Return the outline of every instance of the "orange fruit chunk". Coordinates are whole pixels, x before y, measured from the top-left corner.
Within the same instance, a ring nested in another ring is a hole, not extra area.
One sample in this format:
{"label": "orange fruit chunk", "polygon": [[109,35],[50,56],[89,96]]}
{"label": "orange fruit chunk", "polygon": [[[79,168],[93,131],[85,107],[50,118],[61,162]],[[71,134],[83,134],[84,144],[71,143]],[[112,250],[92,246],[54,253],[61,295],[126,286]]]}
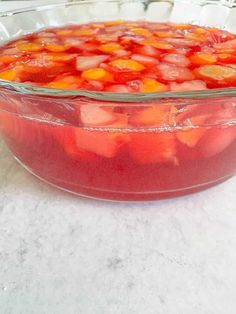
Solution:
{"label": "orange fruit chunk", "polygon": [[147,40],[143,40],[145,41],[140,41],[139,44],[144,45],[151,46],[158,49],[163,50],[172,50],[173,48],[174,47],[170,44],[163,41]]}
{"label": "orange fruit chunk", "polygon": [[61,89],[74,89],[78,88],[81,84],[81,78],[74,76],[67,76],[60,79],[55,80],[49,83],[48,86],[48,87],[52,88]]}
{"label": "orange fruit chunk", "polygon": [[98,47],[99,50],[106,53],[112,53],[119,50],[122,50],[124,47],[116,43],[107,43],[109,44],[104,44]]}
{"label": "orange fruit chunk", "polygon": [[17,45],[16,46],[18,50],[28,52],[36,52],[41,51],[45,48],[41,45],[36,43],[30,42],[19,42],[15,44]]}
{"label": "orange fruit chunk", "polygon": [[81,77],[87,80],[94,80],[103,81],[112,82],[113,80],[113,75],[109,72],[102,68],[91,68],[93,69],[89,69],[82,72]]}
{"label": "orange fruit chunk", "polygon": [[168,123],[169,115],[169,111],[168,113],[169,107],[163,105],[157,106],[159,105],[153,106],[148,108],[140,111],[136,113],[132,116],[131,117],[129,121],[132,125],[137,126],[160,126]]}
{"label": "orange fruit chunk", "polygon": [[142,64],[134,60],[122,59],[118,59],[108,63],[112,66],[120,70],[126,70],[137,72],[141,71],[145,69],[145,66]]}
{"label": "orange fruit chunk", "polygon": [[140,89],[140,91],[145,93],[146,92],[163,92],[168,90],[167,85],[161,83],[153,79],[145,78],[142,83]]}
{"label": "orange fruit chunk", "polygon": [[17,72],[15,68],[14,68],[0,72],[0,79],[5,80],[11,81],[15,81],[16,80],[18,76],[17,77]]}
{"label": "orange fruit chunk", "polygon": [[49,51],[54,52],[63,52],[69,49],[71,47],[68,45],[60,45],[53,43],[49,43],[46,45],[46,49]]}
{"label": "orange fruit chunk", "polygon": [[190,60],[193,64],[202,65],[215,64],[217,61],[217,55],[212,54],[208,53],[199,52],[197,53],[196,53],[189,58]]}

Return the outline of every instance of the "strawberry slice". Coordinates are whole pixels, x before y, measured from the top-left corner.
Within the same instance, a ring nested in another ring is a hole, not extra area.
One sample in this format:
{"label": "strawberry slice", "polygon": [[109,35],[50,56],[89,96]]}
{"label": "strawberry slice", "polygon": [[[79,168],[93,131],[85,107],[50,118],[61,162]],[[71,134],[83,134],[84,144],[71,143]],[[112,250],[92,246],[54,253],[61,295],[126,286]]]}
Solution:
{"label": "strawberry slice", "polygon": [[173,65],[165,63],[160,63],[162,64],[157,65],[157,69],[159,70],[161,78],[167,82],[175,81],[178,82],[189,81],[194,80],[194,76],[193,74],[188,68],[180,67]]}
{"label": "strawberry slice", "polygon": [[221,128],[215,128],[210,129],[200,141],[198,145],[199,149],[200,152],[203,157],[209,158],[221,153],[222,152],[235,140],[236,136],[236,130],[235,126],[231,126],[233,127]]}
{"label": "strawberry slice", "polygon": [[134,51],[138,54],[144,55],[157,58],[160,56],[161,52],[157,49],[152,46],[146,45],[142,46],[139,46],[134,49]]}
{"label": "strawberry slice", "polygon": [[163,163],[172,163],[177,164],[176,151],[176,147],[174,135],[166,132],[167,133],[152,134],[148,133],[132,134],[130,142],[128,143],[129,147],[129,152],[133,159],[138,163],[142,164]]}
{"label": "strawberry slice", "polygon": [[207,89],[206,84],[204,81],[200,80],[192,80],[194,81],[190,81],[181,83],[176,83],[174,82],[170,83],[170,90],[174,92],[187,91],[204,90],[206,90]]}
{"label": "strawberry slice", "polygon": [[76,59],[76,69],[79,71],[84,71],[93,68],[97,68],[100,64],[108,59],[108,56],[104,55],[98,55],[94,56],[78,56]]}
{"label": "strawberry slice", "polygon": [[152,57],[139,54],[133,54],[131,57],[131,59],[141,63],[148,66],[156,66],[154,65],[160,62],[156,59],[157,58]]}
{"label": "strawberry slice", "polygon": [[171,53],[173,54],[165,54],[163,58],[163,62],[168,63],[174,64],[174,65],[182,67],[188,67],[190,64],[190,62],[188,58],[183,55],[179,54]]}
{"label": "strawberry slice", "polygon": [[184,47],[182,48],[190,47],[192,47],[190,48],[202,45],[200,43],[193,40],[190,40],[182,38],[165,38],[165,41],[170,44],[178,48],[180,47],[180,48]]}

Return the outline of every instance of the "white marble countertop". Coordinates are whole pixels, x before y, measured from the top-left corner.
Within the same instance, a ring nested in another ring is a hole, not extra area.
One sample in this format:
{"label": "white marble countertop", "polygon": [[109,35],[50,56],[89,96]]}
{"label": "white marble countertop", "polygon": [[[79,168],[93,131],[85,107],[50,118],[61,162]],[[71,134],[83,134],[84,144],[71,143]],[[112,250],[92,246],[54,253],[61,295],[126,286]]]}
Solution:
{"label": "white marble countertop", "polygon": [[97,201],[73,196],[50,187],[34,178],[18,165],[10,155],[0,139],[0,314],[7,314],[191,314],[235,314],[236,302],[236,195],[235,191],[236,177],[221,185],[204,192],[176,199],[156,202],[136,203],[116,203]]}

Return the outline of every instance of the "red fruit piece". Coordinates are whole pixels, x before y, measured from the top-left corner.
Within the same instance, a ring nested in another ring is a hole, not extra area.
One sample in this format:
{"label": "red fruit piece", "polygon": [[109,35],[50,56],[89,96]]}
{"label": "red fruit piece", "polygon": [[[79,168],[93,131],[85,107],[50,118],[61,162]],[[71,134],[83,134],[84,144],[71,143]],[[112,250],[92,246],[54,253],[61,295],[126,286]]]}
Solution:
{"label": "red fruit piece", "polygon": [[180,48],[193,47],[199,46],[201,45],[200,43],[195,41],[182,38],[166,38],[165,41],[172,45],[176,47],[182,47]]}
{"label": "red fruit piece", "polygon": [[90,131],[77,128],[75,132],[76,132],[76,142],[78,147],[83,150],[94,153],[102,157],[111,158],[115,156],[123,145],[125,145],[129,140],[129,135],[118,132],[102,132]]}
{"label": "red fruit piece", "polygon": [[129,91],[127,87],[127,86],[119,84],[115,84],[117,85],[112,85],[106,88],[107,93],[108,92],[119,93],[128,93]]}
{"label": "red fruit piece", "polygon": [[131,140],[128,145],[129,145],[129,150],[130,154],[135,161],[141,164],[164,163],[172,163],[177,164],[178,162],[176,156],[176,148],[174,135],[170,133],[159,133],[154,134],[148,133],[141,133],[137,134],[131,134]]}
{"label": "red fruit piece", "polygon": [[206,90],[207,89],[206,84],[204,81],[198,80],[195,80],[191,81],[180,83],[179,84],[174,82],[172,83],[170,83],[170,90],[174,92],[187,91],[204,90]]}
{"label": "red fruit piece", "polygon": [[80,117],[82,122],[84,126],[93,127],[102,126],[106,126],[111,124],[115,122],[117,119],[116,115],[112,112],[105,108],[102,108],[96,105],[89,104],[87,105],[81,105],[80,108]]}
{"label": "red fruit piece", "polygon": [[108,59],[108,56],[104,55],[98,55],[94,56],[78,56],[76,60],[76,69],[79,71],[84,71],[93,68],[97,68],[100,64]]}
{"label": "red fruit piece", "polygon": [[133,54],[131,57],[131,59],[141,63],[148,66],[156,66],[154,65],[160,62],[156,59],[157,58],[152,57],[139,54]]}
{"label": "red fruit piece", "polygon": [[218,51],[225,52],[232,52],[236,51],[236,39],[233,39],[222,43],[218,43],[214,45],[214,48],[218,50]]}
{"label": "red fruit piece", "polygon": [[236,130],[235,126],[231,126],[233,127],[219,128],[214,128],[210,129],[200,141],[198,145],[201,155],[207,158],[212,157],[222,152],[235,140],[236,136]]}
{"label": "red fruit piece", "polygon": [[188,68],[180,67],[177,66],[164,63],[160,63],[162,64],[157,65],[157,69],[158,69],[160,73],[160,77],[167,82],[175,81],[177,82],[190,81],[195,79],[193,78],[195,78],[193,74]]}
{"label": "red fruit piece", "polygon": [[175,64],[177,66],[184,67],[188,67],[190,64],[190,62],[188,58],[183,55],[179,54],[175,54],[173,53],[171,54],[165,54],[163,58],[163,61],[167,63]]}
{"label": "red fruit piece", "polygon": [[134,49],[134,51],[138,54],[149,56],[157,58],[160,56],[161,52],[157,49],[151,46],[147,46],[146,45],[142,46],[139,46]]}

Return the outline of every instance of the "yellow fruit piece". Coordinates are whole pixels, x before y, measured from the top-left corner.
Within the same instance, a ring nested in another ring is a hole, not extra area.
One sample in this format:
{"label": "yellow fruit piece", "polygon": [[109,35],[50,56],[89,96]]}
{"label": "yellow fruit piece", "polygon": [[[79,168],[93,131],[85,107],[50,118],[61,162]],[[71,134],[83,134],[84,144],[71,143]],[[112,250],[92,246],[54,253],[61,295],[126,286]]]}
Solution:
{"label": "yellow fruit piece", "polygon": [[67,76],[67,77],[57,80],[53,81],[48,84],[48,87],[52,88],[61,89],[75,89],[79,87],[81,83],[81,79],[78,77],[71,76]]}
{"label": "yellow fruit piece", "polygon": [[114,26],[119,25],[124,23],[124,20],[116,20],[114,21],[110,21],[104,22],[104,25],[109,26]]}
{"label": "yellow fruit piece", "polygon": [[101,68],[95,68],[91,69],[88,70],[84,71],[83,71],[81,76],[83,79],[90,80],[107,81],[113,81],[113,77],[111,73]]}
{"label": "yellow fruit piece", "polygon": [[0,79],[5,80],[11,81],[15,81],[17,78],[17,73],[16,69],[13,68],[13,69],[6,70],[2,72],[0,72]]}
{"label": "yellow fruit piece", "polygon": [[152,36],[152,34],[149,30],[142,28],[132,28],[130,31],[136,34],[141,35],[148,37],[148,36]]}
{"label": "yellow fruit piece", "polygon": [[194,33],[199,35],[203,35],[209,32],[207,30],[203,28],[198,27],[193,30]]}
{"label": "yellow fruit piece", "polygon": [[112,53],[116,51],[124,49],[125,48],[120,45],[115,43],[107,43],[109,44],[104,44],[99,47],[98,49],[103,52],[106,53]]}
{"label": "yellow fruit piece", "polygon": [[77,30],[73,31],[73,35],[78,36],[90,36],[94,34],[94,30],[90,29],[79,29],[81,30]]}
{"label": "yellow fruit piece", "polygon": [[137,72],[141,71],[145,69],[145,66],[142,64],[138,62],[133,60],[123,59],[118,59],[111,62],[110,63],[113,67],[118,68],[120,70],[128,70]]}
{"label": "yellow fruit piece", "polygon": [[193,34],[185,36],[186,39],[195,41],[200,42],[204,42],[207,40],[205,38],[199,35],[196,35]]}
{"label": "yellow fruit piece", "polygon": [[139,43],[139,44],[144,45],[151,46],[158,49],[163,50],[169,50],[173,49],[173,46],[172,45],[165,42],[152,40],[145,40],[140,42]]}
{"label": "yellow fruit piece", "polygon": [[46,46],[47,50],[53,52],[63,52],[69,49],[71,47],[68,45],[59,45],[51,43],[48,43]]}
{"label": "yellow fruit piece", "polygon": [[45,48],[41,45],[36,43],[24,42],[18,42],[20,43],[16,43],[16,45],[17,49],[21,51],[32,52],[37,52],[42,50]]}
{"label": "yellow fruit piece", "polygon": [[168,90],[166,85],[159,82],[154,79],[150,79],[146,78],[148,79],[144,79],[142,84],[141,85],[140,91],[143,92],[148,92],[146,93],[153,92],[160,92]]}
{"label": "yellow fruit piece", "polygon": [[202,53],[200,52],[193,55],[189,58],[192,63],[200,65],[209,65],[213,64],[217,62],[217,56],[209,53]]}
{"label": "yellow fruit piece", "polygon": [[194,147],[199,141],[205,133],[206,131],[206,129],[202,128],[199,128],[195,129],[186,131],[182,131],[177,133],[177,137],[180,142],[188,146],[189,147]]}
{"label": "yellow fruit piece", "polygon": [[175,28],[179,29],[184,30],[188,29],[193,26],[186,24],[179,24],[173,23],[170,25],[174,28]]}

